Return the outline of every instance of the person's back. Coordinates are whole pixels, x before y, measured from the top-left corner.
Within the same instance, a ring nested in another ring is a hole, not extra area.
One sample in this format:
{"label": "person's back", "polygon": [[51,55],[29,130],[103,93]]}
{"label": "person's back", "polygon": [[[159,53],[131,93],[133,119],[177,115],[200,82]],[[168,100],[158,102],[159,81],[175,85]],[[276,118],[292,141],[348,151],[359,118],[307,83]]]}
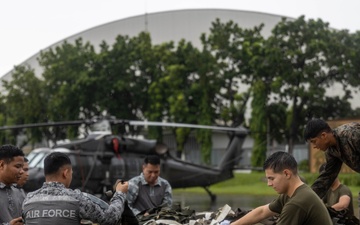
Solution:
{"label": "person's back", "polygon": [[80,224],[81,219],[86,219],[103,224],[115,224],[119,222],[124,208],[124,204],[126,197],[125,193],[127,190],[127,183],[123,184],[119,182],[116,186],[116,191],[111,200],[111,204],[105,207],[93,200],[91,196],[78,190],[73,190],[68,188],[72,179],[72,169],[70,159],[65,154],[58,152],[54,152],[45,158],[44,165],[44,169],[46,181],[41,188],[33,192],[28,193],[23,205],[23,216],[25,224],[36,225],[48,224],[55,225],[61,225],[65,224],[70,225]]}
{"label": "person's back", "polygon": [[[325,206],[321,200],[311,188],[305,184],[303,184],[295,190],[294,194],[290,198],[284,194],[280,195],[277,200],[272,203],[270,203],[269,207],[271,211],[277,212],[280,214],[279,221],[282,222],[278,224],[287,224],[281,221],[291,221],[291,224],[321,225],[325,222],[329,221],[329,214]],[[294,221],[295,217],[298,221]]]}
{"label": "person's back", "polygon": [[66,188],[61,184],[54,182],[50,182],[45,184],[42,188],[36,191],[29,193],[24,203],[23,209],[24,213],[24,218],[26,218],[26,224],[50,224],[54,225],[59,224],[78,225],[81,219],[79,215],[80,205],[79,199],[75,197],[81,193]]}

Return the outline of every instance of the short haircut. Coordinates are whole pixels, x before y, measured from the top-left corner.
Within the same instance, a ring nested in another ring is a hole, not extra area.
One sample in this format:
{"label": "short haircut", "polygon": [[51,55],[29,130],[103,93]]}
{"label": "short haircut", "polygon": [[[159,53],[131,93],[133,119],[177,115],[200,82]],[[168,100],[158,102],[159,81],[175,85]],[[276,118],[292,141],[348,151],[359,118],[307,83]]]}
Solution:
{"label": "short haircut", "polygon": [[24,154],[22,150],[16,146],[8,144],[6,145],[2,145],[0,148],[0,160],[4,160],[6,163],[10,163],[13,159],[15,157],[20,156],[24,157]]}
{"label": "short haircut", "polygon": [[331,130],[330,126],[323,120],[321,119],[311,119],[306,125],[304,132],[304,137],[305,141],[308,141],[309,139],[317,137],[321,132],[330,132]]}
{"label": "short haircut", "polygon": [[155,155],[149,155],[144,159],[144,163],[145,165],[147,164],[156,165],[160,165],[160,160],[159,156]]}
{"label": "short haircut", "polygon": [[50,175],[56,174],[60,169],[61,168],[66,165],[70,165],[71,167],[71,161],[69,157],[65,154],[60,152],[53,152],[46,156],[46,157],[44,161],[44,172],[45,176]]}
{"label": "short haircut", "polygon": [[295,174],[297,174],[297,163],[294,157],[290,154],[286,152],[279,151],[272,154],[265,160],[263,168],[264,170],[268,169],[272,169],[275,173],[279,173],[286,169],[292,170],[291,171]]}

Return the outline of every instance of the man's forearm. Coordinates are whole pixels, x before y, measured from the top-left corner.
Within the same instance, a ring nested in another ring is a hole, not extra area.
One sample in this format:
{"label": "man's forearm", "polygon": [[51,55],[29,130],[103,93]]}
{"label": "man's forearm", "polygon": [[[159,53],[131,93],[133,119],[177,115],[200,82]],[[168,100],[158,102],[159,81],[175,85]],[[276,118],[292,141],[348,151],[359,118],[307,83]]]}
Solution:
{"label": "man's forearm", "polygon": [[273,215],[275,215],[275,213],[273,213],[269,210],[268,205],[264,205],[256,208],[248,213],[247,214],[231,224],[232,225],[252,225],[261,221]]}

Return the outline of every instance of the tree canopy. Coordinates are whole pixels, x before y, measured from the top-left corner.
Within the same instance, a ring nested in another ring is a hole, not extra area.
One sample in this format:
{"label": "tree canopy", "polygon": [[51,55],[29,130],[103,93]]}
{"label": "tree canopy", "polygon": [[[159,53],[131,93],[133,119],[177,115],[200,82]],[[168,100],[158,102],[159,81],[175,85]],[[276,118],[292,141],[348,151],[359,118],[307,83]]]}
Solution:
{"label": "tree canopy", "polygon": [[[105,42],[100,44],[98,52],[91,43],[84,43],[81,38],[72,43],[65,42],[52,49],[42,52],[38,60],[44,72],[40,75],[35,73],[32,68],[24,66],[15,67],[11,81],[3,81],[5,91],[0,97],[0,121],[1,125],[84,119],[99,115],[111,115],[122,119],[163,121],[209,125],[222,125],[236,127],[241,125],[249,127],[255,142],[252,161],[254,166],[260,166],[265,158],[268,145],[271,141],[284,142],[288,144],[291,154],[294,144],[302,141],[302,132],[305,121],[314,116],[329,119],[360,116],[360,109],[353,109],[350,103],[353,97],[353,92],[359,90],[360,32],[351,33],[346,30],[335,30],[330,28],[328,23],[319,20],[307,20],[302,16],[296,19],[290,20],[285,18],[276,25],[268,38],[262,35],[263,24],[245,29],[231,21],[223,22],[217,18],[212,24],[208,34],[201,34],[201,47],[196,47],[186,40],[182,40],[177,43],[167,42],[157,45],[153,44],[149,33],[143,32],[133,37],[118,35],[111,45]],[[54,141],[65,136],[74,137],[78,135],[78,127],[69,128],[33,129],[25,134],[33,143],[43,138]],[[195,134],[201,143],[203,162],[210,163],[211,131],[200,131]],[[189,128],[175,128],[171,131],[177,136],[177,148],[180,154],[184,144],[191,131]],[[162,128],[152,128],[148,135],[160,140],[162,136]],[[7,132],[0,135],[2,141],[14,141],[15,132]],[[339,86],[344,94],[334,95],[331,91],[334,85]],[[248,111],[251,116],[247,119]]]}

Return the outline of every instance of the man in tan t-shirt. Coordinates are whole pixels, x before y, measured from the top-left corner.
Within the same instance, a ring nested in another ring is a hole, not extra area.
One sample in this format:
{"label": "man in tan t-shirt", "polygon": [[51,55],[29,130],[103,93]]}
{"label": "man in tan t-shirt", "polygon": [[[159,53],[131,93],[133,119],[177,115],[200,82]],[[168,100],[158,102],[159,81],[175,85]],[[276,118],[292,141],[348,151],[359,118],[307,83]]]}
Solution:
{"label": "man in tan t-shirt", "polygon": [[[354,215],[353,200],[352,193],[350,189],[345,185],[341,183],[338,177],[337,177],[325,195],[323,199],[324,203],[328,206],[332,208],[337,211],[348,210],[351,215]],[[325,169],[326,163],[320,166],[319,173],[322,173]]]}

